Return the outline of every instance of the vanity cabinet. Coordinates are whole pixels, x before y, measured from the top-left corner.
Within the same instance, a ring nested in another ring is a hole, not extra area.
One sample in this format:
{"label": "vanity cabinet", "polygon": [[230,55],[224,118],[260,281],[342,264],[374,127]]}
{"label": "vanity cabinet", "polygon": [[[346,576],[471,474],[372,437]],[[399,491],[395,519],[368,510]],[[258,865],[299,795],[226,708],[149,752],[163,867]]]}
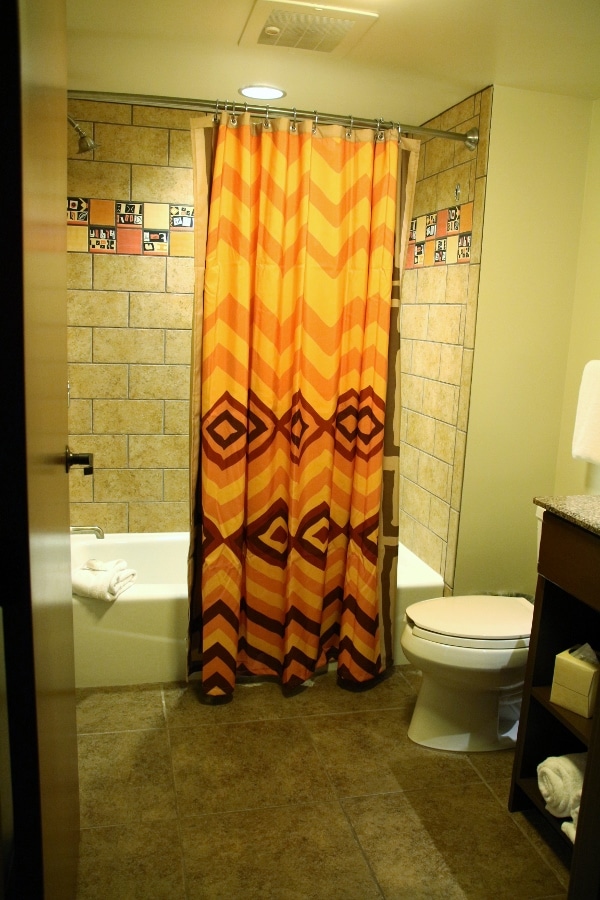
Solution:
{"label": "vanity cabinet", "polygon": [[[600,690],[592,718],[587,719],[550,702],[550,694],[556,654],[576,644],[589,643],[596,650],[600,649],[600,529],[595,530],[595,516],[591,530],[585,519],[581,522],[570,511],[569,498],[556,498],[561,501],[555,509],[551,502],[545,505],[539,556],[535,605],[519,727],[509,801],[509,811],[516,811],[534,808],[551,823],[572,850],[568,898],[600,898]],[[560,830],[562,821],[548,813],[538,787],[537,766],[548,757],[584,751],[588,752],[575,844]],[[578,498],[593,510],[596,503],[600,521],[600,498]],[[563,516],[563,507],[568,510],[568,519]]]}

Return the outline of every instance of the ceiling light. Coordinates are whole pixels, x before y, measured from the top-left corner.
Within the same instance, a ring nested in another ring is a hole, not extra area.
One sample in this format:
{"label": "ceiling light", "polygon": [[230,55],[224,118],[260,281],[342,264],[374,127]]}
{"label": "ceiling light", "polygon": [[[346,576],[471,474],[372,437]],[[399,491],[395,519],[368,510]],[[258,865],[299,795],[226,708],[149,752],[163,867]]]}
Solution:
{"label": "ceiling light", "polygon": [[239,89],[239,93],[246,97],[254,99],[268,100],[277,99],[285,96],[286,92],[282,89],[266,85],[249,85]]}

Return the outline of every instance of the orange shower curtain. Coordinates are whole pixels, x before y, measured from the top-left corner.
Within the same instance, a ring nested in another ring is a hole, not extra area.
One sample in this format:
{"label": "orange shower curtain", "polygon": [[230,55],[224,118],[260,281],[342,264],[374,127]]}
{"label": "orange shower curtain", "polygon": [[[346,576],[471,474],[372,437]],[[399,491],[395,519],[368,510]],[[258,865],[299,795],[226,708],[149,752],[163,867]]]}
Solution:
{"label": "orange shower curtain", "polygon": [[[195,347],[192,380],[192,522],[191,526],[189,672],[201,671],[204,693],[216,698],[231,695],[238,675],[277,676],[285,687],[299,686],[318,668],[336,659],[341,683],[360,684],[376,679],[386,664],[382,654],[379,540],[392,288],[396,234],[407,230],[406,193],[402,226],[398,228],[399,135],[280,119],[256,124],[247,113],[237,117],[224,113],[217,131],[206,119],[192,121],[197,214]],[[201,213],[210,191],[209,216]]]}

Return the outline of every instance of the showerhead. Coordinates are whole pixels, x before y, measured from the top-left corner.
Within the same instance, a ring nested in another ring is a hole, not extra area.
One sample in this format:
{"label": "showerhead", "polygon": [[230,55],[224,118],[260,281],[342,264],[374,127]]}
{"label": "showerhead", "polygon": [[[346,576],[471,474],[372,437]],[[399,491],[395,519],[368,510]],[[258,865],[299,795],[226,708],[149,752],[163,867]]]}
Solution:
{"label": "showerhead", "polygon": [[80,154],[91,151],[99,146],[94,140],[87,135],[74,119],[67,114],[67,119],[79,136],[78,147],[78,153]]}

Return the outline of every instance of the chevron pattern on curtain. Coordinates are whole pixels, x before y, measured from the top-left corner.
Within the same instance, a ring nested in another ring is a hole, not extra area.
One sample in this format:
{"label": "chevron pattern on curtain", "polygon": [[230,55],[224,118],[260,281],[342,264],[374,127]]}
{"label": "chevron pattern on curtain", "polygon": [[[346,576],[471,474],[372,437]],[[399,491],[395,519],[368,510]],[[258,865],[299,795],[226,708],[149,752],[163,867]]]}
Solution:
{"label": "chevron pattern on curtain", "polygon": [[201,668],[204,693],[214,697],[230,695],[239,675],[276,676],[284,686],[297,687],[327,662],[337,660],[340,681],[360,685],[376,678],[382,671],[377,565],[391,297],[396,219],[398,140],[396,134],[355,131],[278,119],[265,128],[240,115],[234,127],[224,113],[215,147],[203,293],[200,467],[197,496],[199,533],[190,622],[190,670]]}

